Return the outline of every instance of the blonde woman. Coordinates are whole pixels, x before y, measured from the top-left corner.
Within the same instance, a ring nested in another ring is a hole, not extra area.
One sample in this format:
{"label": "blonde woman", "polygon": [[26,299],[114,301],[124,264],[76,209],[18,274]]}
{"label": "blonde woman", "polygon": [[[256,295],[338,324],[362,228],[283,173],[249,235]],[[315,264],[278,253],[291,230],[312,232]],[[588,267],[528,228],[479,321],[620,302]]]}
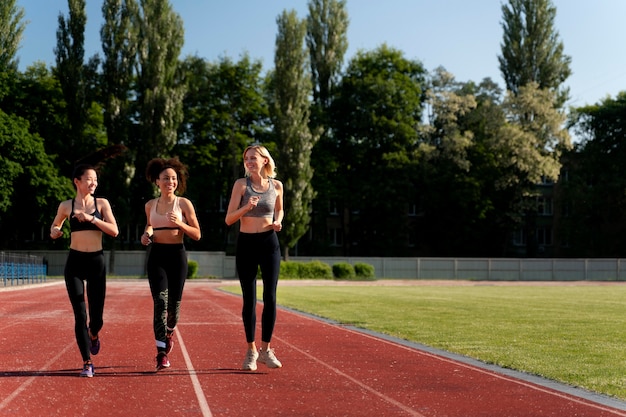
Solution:
{"label": "blonde woman", "polygon": [[[275,162],[266,148],[260,144],[246,147],[243,154],[245,177],[239,179],[234,183],[225,221],[228,226],[240,221],[236,253],[236,266],[242,291],[243,300],[242,317],[248,350],[241,369],[253,371],[257,369],[257,360],[270,368],[279,368],[283,366],[276,357],[274,351],[270,346],[276,319],[276,293],[281,257],[279,244],[276,232],[282,231],[283,209],[283,184],[275,178]],[[263,283],[263,305],[261,337],[261,347],[258,351],[255,340],[256,312],[256,293],[257,271],[260,266]]]}

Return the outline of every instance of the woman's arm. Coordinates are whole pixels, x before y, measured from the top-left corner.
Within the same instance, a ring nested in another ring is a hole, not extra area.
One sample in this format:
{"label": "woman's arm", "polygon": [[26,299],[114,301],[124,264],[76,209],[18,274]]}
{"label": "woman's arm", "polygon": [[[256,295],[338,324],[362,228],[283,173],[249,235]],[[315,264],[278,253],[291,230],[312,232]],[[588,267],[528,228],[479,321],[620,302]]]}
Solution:
{"label": "woman's arm", "polygon": [[278,232],[282,230],[282,222],[284,217],[283,202],[283,187],[282,183],[278,180],[273,179],[274,183],[276,192],[276,198],[274,210],[274,220],[272,224],[273,229]]}
{"label": "woman's arm", "polygon": [[50,232],[50,236],[52,239],[56,239],[62,236],[63,232],[61,229],[63,224],[65,220],[69,215],[68,207],[68,203],[64,202],[61,202],[58,207],[56,215],[51,225]]}
{"label": "woman's arm", "polygon": [[101,210],[103,219],[101,220],[94,216],[90,216],[92,217],[90,221],[95,225],[103,232],[113,237],[118,236],[119,232],[117,222],[113,214],[111,206],[108,200],[103,198],[98,199],[101,203]]}
{"label": "woman's arm", "polygon": [[149,200],[144,206],[146,218],[147,223],[143,233],[140,239],[141,243],[146,246],[152,242],[153,228],[151,224],[150,214],[151,210],[151,206],[154,200]]}
{"label": "woman's arm", "polygon": [[188,223],[184,223],[181,219],[177,219],[176,223],[185,234],[194,240],[200,240],[201,236],[201,232],[194,207],[190,200],[184,198],[180,199],[182,214],[186,219]]}
{"label": "woman's arm", "polygon": [[246,179],[238,179],[233,186],[225,220],[226,224],[230,226],[236,222],[246,213],[251,210],[257,205],[258,197],[251,197],[247,203],[240,208],[239,205],[246,186]]}

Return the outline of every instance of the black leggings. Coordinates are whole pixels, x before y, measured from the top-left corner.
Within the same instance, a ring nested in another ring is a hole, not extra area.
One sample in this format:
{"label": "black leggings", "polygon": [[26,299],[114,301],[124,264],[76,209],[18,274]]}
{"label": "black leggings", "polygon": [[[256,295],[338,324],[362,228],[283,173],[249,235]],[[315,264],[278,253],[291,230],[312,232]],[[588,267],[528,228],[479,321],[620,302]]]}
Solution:
{"label": "black leggings", "polygon": [[[88,329],[93,335],[97,335],[103,326],[103,313],[106,290],[106,273],[105,260],[103,251],[91,252],[82,252],[70,249],[66,262],[64,273],[67,291],[73,310],[75,321],[75,334],[77,342],[83,361],[90,361],[89,340]],[[86,282],[87,298],[89,310],[89,323],[86,309],[84,280]]]}
{"label": "black leggings", "polygon": [[183,244],[164,244],[152,243],[147,264],[148,278],[154,305],[153,325],[157,352],[166,351],[166,328],[173,331],[179,320],[181,300],[188,269],[186,250]]}
{"label": "black leggings", "polygon": [[271,340],[276,319],[276,294],[280,265],[280,247],[276,232],[272,231],[251,234],[247,233],[239,233],[237,242],[236,257],[236,266],[242,291],[243,299],[242,316],[247,343],[251,343],[255,340],[257,285],[257,271],[260,266],[263,283],[263,298],[262,327],[262,341],[269,343]]}

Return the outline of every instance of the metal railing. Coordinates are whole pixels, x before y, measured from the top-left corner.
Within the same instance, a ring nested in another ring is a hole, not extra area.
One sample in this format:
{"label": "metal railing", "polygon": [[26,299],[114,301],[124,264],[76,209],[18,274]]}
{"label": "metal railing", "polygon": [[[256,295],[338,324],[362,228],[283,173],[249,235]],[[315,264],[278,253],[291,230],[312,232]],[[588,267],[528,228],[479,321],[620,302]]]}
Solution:
{"label": "metal railing", "polygon": [[0,252],[0,278],[5,286],[9,286],[45,282],[47,274],[47,266],[42,256],[30,255],[4,252]]}

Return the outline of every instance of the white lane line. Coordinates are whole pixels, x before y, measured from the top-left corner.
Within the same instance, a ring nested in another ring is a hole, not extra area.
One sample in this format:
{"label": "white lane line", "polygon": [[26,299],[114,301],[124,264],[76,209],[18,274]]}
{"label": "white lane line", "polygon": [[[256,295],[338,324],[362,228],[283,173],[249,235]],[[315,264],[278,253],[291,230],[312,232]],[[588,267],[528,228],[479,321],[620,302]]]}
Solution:
{"label": "white lane line", "polygon": [[[2,410],[16,397],[32,384],[34,380],[39,376],[37,375],[33,375],[25,381],[14,391],[5,398],[0,404],[0,410]],[[55,356],[48,361],[48,362],[44,364],[43,368],[40,372],[42,373],[47,371],[53,363],[57,361],[61,356],[71,348],[72,348],[76,345],[74,343],[70,343]]]}
{"label": "white lane line", "polygon": [[397,347],[419,355],[425,356],[460,367],[472,370],[499,379],[537,391],[568,400],[572,402],[604,411],[620,416],[626,417],[626,413],[603,405],[588,399],[582,399],[573,394],[563,393],[556,389],[546,388],[538,384],[524,381],[522,379],[510,376],[477,366],[421,350],[409,347],[356,330],[345,328],[345,330],[362,336],[370,339]]}
{"label": "white lane line", "polygon": [[177,329],[177,339],[186,364],[193,387],[201,410],[204,417],[213,417],[209,407],[208,403],[201,386],[190,358],[182,337],[179,326]]}
{"label": "white lane line", "polygon": [[331,370],[337,374],[347,379],[353,383],[397,407],[415,417],[426,417],[426,416],[414,410],[402,403],[380,392],[359,380],[354,378],[335,367],[302,350],[294,345],[289,343],[285,340],[280,338],[274,338],[279,340],[284,344],[289,346],[294,350],[306,356],[312,360]]}

